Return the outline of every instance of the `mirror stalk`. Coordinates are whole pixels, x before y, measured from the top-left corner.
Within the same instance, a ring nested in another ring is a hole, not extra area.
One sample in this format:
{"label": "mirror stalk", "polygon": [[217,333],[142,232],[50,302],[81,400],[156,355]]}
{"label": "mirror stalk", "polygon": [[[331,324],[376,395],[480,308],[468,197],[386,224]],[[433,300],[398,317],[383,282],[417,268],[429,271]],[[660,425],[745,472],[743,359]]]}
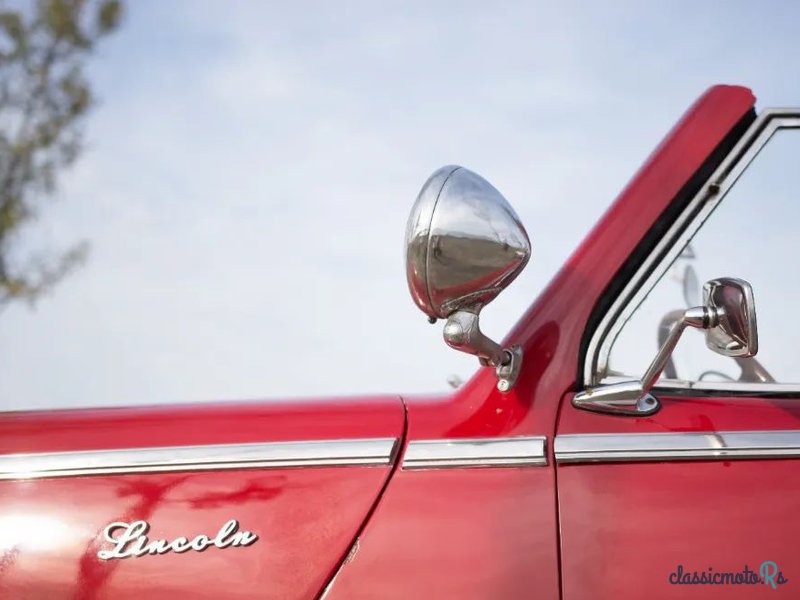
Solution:
{"label": "mirror stalk", "polygon": [[684,330],[689,327],[704,329],[715,326],[718,321],[717,311],[713,311],[705,307],[689,308],[684,312],[680,319],[674,323],[667,337],[642,378],[641,382],[643,393],[648,393],[654,386],[668,362]]}
{"label": "mirror stalk", "polygon": [[443,332],[444,341],[454,349],[471,354],[476,355],[483,366],[494,366],[498,380],[497,389],[503,392],[509,391],[515,383],[519,373],[522,361],[522,349],[518,345],[505,349],[488,337],[480,330],[479,316],[479,308],[457,310],[448,317]]}
{"label": "mirror stalk", "polygon": [[489,338],[480,330],[479,315],[477,311],[473,312],[468,309],[462,309],[454,312],[448,317],[443,332],[444,340],[449,346],[457,350],[478,356],[484,366],[498,366],[510,360],[501,346]]}
{"label": "mirror stalk", "polygon": [[640,380],[605,385],[576,394],[573,399],[573,403],[576,407],[596,412],[644,416],[655,413],[660,407],[660,403],[650,393],[668,362],[683,333],[688,326],[702,329],[715,326],[718,321],[717,311],[706,307],[696,307],[685,310],[679,320],[674,322],[658,352]]}
{"label": "mirror stalk", "polygon": [[[745,281],[732,278],[720,278],[706,283],[704,287],[704,306],[686,309],[669,329],[666,337],[661,336],[668,318],[672,319],[676,311],[668,314],[660,324],[659,341],[663,340],[658,352],[641,379],[591,387],[574,395],[572,402],[575,407],[595,412],[636,416],[644,416],[652,414],[660,408],[660,403],[650,392],[656,384],[663,370],[670,364],[671,356],[684,330],[688,327],[706,330],[706,346],[718,354],[739,358],[753,357],[757,352],[758,342],[755,307],[751,285]],[[759,373],[763,377],[769,374]]]}

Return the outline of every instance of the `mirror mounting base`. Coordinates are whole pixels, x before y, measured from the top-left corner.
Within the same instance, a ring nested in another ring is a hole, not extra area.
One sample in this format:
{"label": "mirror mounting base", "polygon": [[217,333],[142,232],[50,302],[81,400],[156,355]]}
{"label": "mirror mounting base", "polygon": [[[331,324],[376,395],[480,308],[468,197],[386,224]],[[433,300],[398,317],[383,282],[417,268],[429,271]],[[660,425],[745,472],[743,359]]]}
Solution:
{"label": "mirror mounting base", "polygon": [[520,372],[522,360],[522,349],[518,346],[505,349],[484,334],[480,329],[479,318],[480,305],[455,311],[448,316],[443,332],[444,341],[454,349],[477,356],[482,366],[494,366],[498,380],[497,387],[500,392],[507,392],[513,387]]}
{"label": "mirror mounting base", "polygon": [[588,389],[578,393],[572,398],[572,404],[577,408],[597,413],[632,416],[648,416],[653,414],[661,408],[661,403],[649,393],[643,391],[640,381],[628,381],[610,384]]}
{"label": "mirror mounting base", "polygon": [[515,345],[505,351],[510,359],[507,362],[496,367],[496,375],[498,379],[497,389],[502,392],[508,392],[515,384],[521,369],[522,359],[522,350],[521,346]]}
{"label": "mirror mounting base", "polygon": [[688,327],[704,329],[716,325],[719,316],[716,312],[706,307],[696,307],[685,310],[680,319],[673,324],[667,337],[641,379],[590,388],[575,395],[572,402],[575,407],[595,412],[634,416],[645,416],[655,413],[660,407],[660,402],[649,392],[655,385],[684,331]]}

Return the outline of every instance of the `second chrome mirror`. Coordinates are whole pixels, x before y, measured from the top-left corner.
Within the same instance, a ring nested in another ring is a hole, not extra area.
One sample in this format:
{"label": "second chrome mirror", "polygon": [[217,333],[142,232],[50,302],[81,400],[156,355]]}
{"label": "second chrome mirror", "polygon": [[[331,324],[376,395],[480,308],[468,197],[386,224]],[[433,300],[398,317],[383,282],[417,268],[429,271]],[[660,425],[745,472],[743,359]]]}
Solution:
{"label": "second chrome mirror", "polygon": [[712,351],[725,356],[746,358],[754,356],[758,350],[758,341],[755,306],[752,289],[749,283],[738,279],[726,278],[707,282],[704,287],[704,305],[717,315],[717,323],[706,330],[706,344]]}
{"label": "second chrome mirror", "polygon": [[658,400],[649,393],[658,380],[685,329],[691,327],[706,330],[706,343],[709,348],[721,355],[741,358],[755,356],[758,346],[755,305],[751,285],[744,280],[732,278],[720,278],[706,282],[703,289],[704,305],[687,309],[674,323],[655,357],[641,379],[599,386],[577,393],[573,398],[573,406],[596,412],[642,416],[654,413],[660,406]]}
{"label": "second chrome mirror", "polygon": [[519,370],[522,351],[518,348],[505,349],[482,333],[479,326],[479,312],[514,280],[527,263],[530,256],[530,241],[518,217],[506,199],[486,180],[463,167],[447,166],[435,171],[422,188],[411,211],[406,230],[406,271],[409,290],[417,306],[434,322],[439,318],[447,319],[444,330],[444,340],[453,348],[478,356],[482,364],[495,367],[499,378],[498,388],[506,392],[513,384]]}

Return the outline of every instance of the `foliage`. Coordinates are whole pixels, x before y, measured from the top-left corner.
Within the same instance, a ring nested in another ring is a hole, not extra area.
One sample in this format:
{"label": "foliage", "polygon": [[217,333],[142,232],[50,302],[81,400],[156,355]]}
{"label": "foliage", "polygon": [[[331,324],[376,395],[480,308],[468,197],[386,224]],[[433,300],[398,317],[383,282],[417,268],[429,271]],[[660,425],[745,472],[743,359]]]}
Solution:
{"label": "foliage", "polygon": [[84,258],[87,249],[85,243],[80,243],[55,256],[33,255],[23,258],[18,250],[21,234],[36,217],[45,199],[54,193],[58,173],[77,159],[81,149],[83,119],[92,105],[92,92],[84,74],[84,64],[99,40],[114,31],[119,25],[122,8],[120,0],[37,0],[13,9],[0,3],[0,307],[14,300],[33,301],[56,283]]}

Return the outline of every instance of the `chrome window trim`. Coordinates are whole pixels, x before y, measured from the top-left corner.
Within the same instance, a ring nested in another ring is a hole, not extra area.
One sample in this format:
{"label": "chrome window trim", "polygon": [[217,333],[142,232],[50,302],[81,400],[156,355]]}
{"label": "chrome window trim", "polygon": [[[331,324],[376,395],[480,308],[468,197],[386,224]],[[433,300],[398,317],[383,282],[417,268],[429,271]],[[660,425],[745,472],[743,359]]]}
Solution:
{"label": "chrome window trim", "polygon": [[524,466],[547,466],[546,445],[546,438],[542,436],[529,436],[527,437],[485,438],[473,438],[430,440],[417,440],[409,442],[403,459],[402,468],[407,470],[464,467],[501,467]]}
{"label": "chrome window trim", "polygon": [[[792,383],[741,382],[717,381],[694,381],[671,379],[665,379],[659,381],[655,389],[666,393],[673,392],[678,393],[694,391],[701,392],[716,392],[736,394],[746,393],[755,395],[764,394],[795,394],[800,392],[800,384]],[[602,384],[624,382],[631,381],[630,377],[611,376],[603,379]]]}
{"label": "chrome window trim", "polygon": [[559,464],[668,461],[800,458],[800,430],[776,430],[767,431],[684,432],[613,434],[572,434],[556,436],[554,446],[555,461]]}
{"label": "chrome window trim", "polygon": [[[590,340],[584,360],[583,371],[584,386],[594,386],[601,383],[608,369],[611,350],[621,330],[677,257],[691,240],[754,159],[778,129],[800,128],[800,109],[771,108],[760,113],[742,137],[693,198],[643,262],[604,315]],[[655,390],[675,388],[703,390],[716,390],[748,393],[785,391],[795,393],[800,392],[800,384],[778,384],[734,382],[723,384],[715,382],[693,382],[672,380],[658,382]]]}
{"label": "chrome window trim", "polygon": [[252,468],[377,465],[386,465],[392,462],[397,439],[393,438],[353,439],[186,446],[137,448],[47,453],[33,453],[0,455],[0,480],[93,475],[186,471],[207,471]]}

